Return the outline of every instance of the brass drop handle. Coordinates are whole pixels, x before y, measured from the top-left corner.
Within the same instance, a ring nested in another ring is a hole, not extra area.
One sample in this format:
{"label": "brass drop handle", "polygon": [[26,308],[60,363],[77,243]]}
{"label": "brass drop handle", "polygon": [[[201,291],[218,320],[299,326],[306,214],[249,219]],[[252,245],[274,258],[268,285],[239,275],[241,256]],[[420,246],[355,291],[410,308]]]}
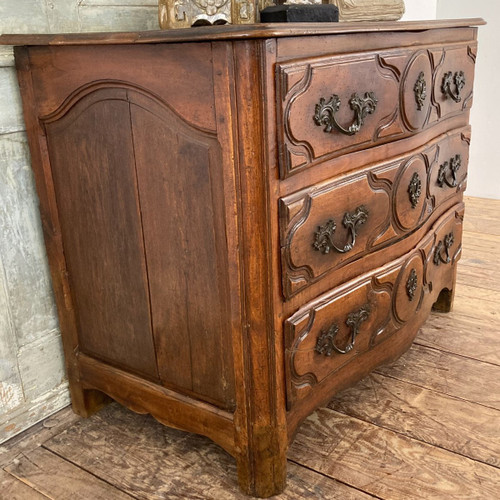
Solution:
{"label": "brass drop handle", "polygon": [[[453,245],[454,241],[454,236],[452,231],[445,236],[444,240],[439,241],[434,252],[433,262],[437,267],[441,263],[447,264],[451,262],[450,250]],[[443,257],[443,249],[445,255]]]}
{"label": "brass drop handle", "polygon": [[[457,103],[461,102],[461,98],[460,94],[465,85],[465,75],[463,71],[458,71],[453,74],[452,72],[448,72],[444,74],[442,83],[441,88],[442,92],[445,94],[445,98],[450,98]],[[454,83],[456,91],[451,90]]]}
{"label": "brass drop handle", "polygon": [[349,235],[349,241],[342,247],[338,247],[333,241],[333,237],[335,233],[337,225],[334,219],[328,220],[324,225],[318,226],[318,230],[315,232],[313,246],[316,251],[320,251],[324,254],[328,254],[332,249],[340,253],[346,253],[353,249],[356,242],[357,230],[357,226],[363,225],[367,220],[369,212],[367,208],[362,205],[362,206],[357,207],[353,213],[345,212],[342,223],[344,227],[348,229]]}
{"label": "brass drop handle", "polygon": [[[457,187],[458,183],[457,177],[457,173],[461,166],[461,156],[462,155],[458,154],[454,157],[450,158],[449,162],[445,161],[439,168],[438,174],[437,181],[438,186],[442,188],[446,185],[451,188]],[[448,171],[451,175],[451,180],[448,179]]]}
{"label": "brass drop handle", "polygon": [[349,103],[350,107],[354,112],[354,118],[352,123],[346,128],[339,124],[335,116],[339,109],[341,104],[341,99],[337,94],[333,94],[327,103],[325,98],[321,98],[319,102],[315,107],[315,113],[313,117],[314,123],[318,126],[325,126],[324,132],[331,133],[334,129],[346,135],[351,136],[358,133],[364,123],[364,120],[368,114],[373,114],[376,109],[378,101],[373,92],[366,92],[362,98],[356,93],[352,94]]}
{"label": "brass drop handle", "polygon": [[344,349],[340,348],[334,343],[339,330],[338,324],[332,324],[326,332],[322,331],[320,335],[318,336],[315,348],[315,352],[328,357],[332,355],[333,351],[339,354],[346,354],[352,350],[355,344],[355,341],[361,325],[361,323],[368,319],[371,309],[369,304],[366,304],[358,310],[349,314],[348,315],[345,323],[350,328],[351,332],[350,341]]}

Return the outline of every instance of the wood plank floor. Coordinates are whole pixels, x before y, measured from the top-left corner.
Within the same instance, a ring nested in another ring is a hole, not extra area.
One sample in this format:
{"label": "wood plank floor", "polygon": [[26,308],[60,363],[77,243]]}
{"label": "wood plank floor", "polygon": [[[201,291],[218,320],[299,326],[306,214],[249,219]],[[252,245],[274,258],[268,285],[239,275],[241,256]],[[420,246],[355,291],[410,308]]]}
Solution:
{"label": "wood plank floor", "polygon": [[[462,260],[459,265],[454,311],[449,314],[433,313],[410,350],[395,363],[383,367],[355,386],[341,393],[305,421],[289,451],[288,487],[279,499],[363,499],[372,498],[395,499],[500,499],[500,328],[499,324],[500,256],[500,201],[467,198]],[[235,463],[230,456],[206,438],[164,427],[149,416],[136,415],[114,403],[86,421],[77,417],[67,408],[0,447],[0,499],[7,499],[211,499],[218,500],[247,498],[237,491]]]}

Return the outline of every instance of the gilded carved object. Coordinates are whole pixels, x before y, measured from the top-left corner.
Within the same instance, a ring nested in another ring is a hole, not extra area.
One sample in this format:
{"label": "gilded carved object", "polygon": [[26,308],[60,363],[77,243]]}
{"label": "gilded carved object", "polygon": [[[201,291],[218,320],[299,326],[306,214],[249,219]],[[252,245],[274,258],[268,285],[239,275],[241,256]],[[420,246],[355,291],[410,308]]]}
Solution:
{"label": "gilded carved object", "polygon": [[159,21],[161,29],[182,28],[203,25],[232,24],[252,24],[259,21],[259,11],[275,3],[271,0],[159,0]]}

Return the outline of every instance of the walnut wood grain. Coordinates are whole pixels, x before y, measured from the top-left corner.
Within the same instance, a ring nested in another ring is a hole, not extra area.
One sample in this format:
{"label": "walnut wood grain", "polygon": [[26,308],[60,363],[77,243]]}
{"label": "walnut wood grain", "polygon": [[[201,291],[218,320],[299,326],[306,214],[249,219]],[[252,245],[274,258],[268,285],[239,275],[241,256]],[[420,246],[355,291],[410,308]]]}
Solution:
{"label": "walnut wood grain", "polygon": [[[80,101],[59,119],[46,124],[51,171],[56,193],[66,265],[77,312],[79,348],[83,351],[153,379],[158,378],[151,326],[148,285],[139,201],[136,188],[133,135],[129,117],[129,105],[124,91],[110,89],[97,92]],[[120,123],[120,127],[110,127],[109,123]]]}
{"label": "walnut wood grain", "polygon": [[[377,495],[381,497],[418,497],[422,479],[426,483],[421,496],[444,498],[450,495],[450,482],[438,476],[442,468],[446,478],[456,469],[456,459],[469,458],[469,472],[475,463],[498,457],[500,448],[496,422],[498,411],[457,397],[453,397],[387,376],[373,374],[353,387],[336,395],[332,403],[341,414],[333,410],[324,420],[325,436],[315,431],[303,433],[299,430],[300,446],[291,450],[288,462],[288,484],[281,498],[372,498],[369,493],[378,483],[400,485],[396,492]],[[89,419],[71,418],[71,408],[58,412],[56,422],[51,418],[0,447],[0,462],[3,466],[41,446],[57,454],[60,459],[137,498],[175,497],[190,498],[244,498],[237,490],[235,463],[225,452],[205,438],[162,426],[150,416],[135,414],[114,403]],[[456,288],[454,311],[450,314],[432,313],[415,341],[420,344],[430,328],[435,344],[434,348],[445,353],[451,351],[465,362],[464,368],[472,381],[477,380],[473,372],[484,364],[499,366],[499,350],[495,345],[496,319],[492,312],[496,302],[487,300],[496,294],[470,284]],[[352,462],[352,449],[347,452],[349,467],[370,468],[370,478],[350,475],[341,479],[354,479],[349,486],[332,479],[343,459],[336,453],[349,447],[353,426],[349,428],[332,447],[329,428],[330,419],[333,431],[346,420],[346,413],[370,428],[368,444],[362,437],[350,447],[357,450]],[[475,249],[469,244],[482,233],[464,232],[462,261],[484,260],[486,266],[499,258],[492,251],[484,259],[483,252],[495,241],[485,234],[482,247]],[[8,498],[42,498],[38,492],[9,474],[0,472],[0,481]],[[410,439],[396,441],[396,452],[410,443],[411,465],[390,460],[395,455],[387,440],[387,431]],[[467,215],[494,212],[494,200],[467,200]],[[467,473],[453,476],[453,491],[463,490],[465,496],[471,497],[471,476]],[[56,468],[46,469],[45,484],[66,481]],[[485,468],[487,485],[498,480],[498,467]],[[495,374],[481,380],[482,387],[495,391]],[[66,496],[79,497],[79,482],[70,482]],[[486,491],[479,484],[476,495],[482,498],[496,498]],[[370,443],[381,443],[372,459]],[[477,356],[478,362],[471,366],[466,359]],[[425,480],[425,470],[437,475]],[[491,274],[498,276],[496,267]]]}
{"label": "walnut wood grain", "polygon": [[32,77],[28,49],[21,47],[15,47],[14,51],[15,55],[18,78],[22,94],[23,110],[37,191],[44,238],[58,313],[58,317],[61,329],[64,333],[62,339],[67,373],[72,404],[75,413],[87,417],[99,409],[108,401],[104,394],[92,389],[84,391],[79,381],[79,372],[76,360],[76,350],[78,346],[77,321],[73,298],[71,292],[64,252],[55,191],[48,152],[47,140],[40,122],[38,104],[35,95],[35,87]]}
{"label": "walnut wood grain", "polygon": [[[436,220],[452,197],[463,193],[466,183],[470,129],[466,128],[442,136],[430,144],[415,150],[411,156],[388,161],[359,170],[355,174],[317,184],[280,199],[280,212],[283,294],[288,299],[346,264],[357,260],[356,270],[358,274],[370,269],[370,260],[360,258],[403,238],[430,220]],[[460,168],[456,174],[456,187],[439,186],[437,179],[440,168],[451,157],[460,156]],[[355,227],[355,245],[343,251],[344,244],[352,242],[353,229],[344,223],[345,214],[355,214],[361,207],[367,214],[364,222]],[[317,234],[326,228],[331,220],[335,226],[328,248],[318,247]],[[418,190],[413,201],[409,193],[411,183],[418,182]],[[354,189],[358,196],[353,200],[352,193]]]}
{"label": "walnut wood grain", "polygon": [[[423,239],[416,249],[393,263],[388,264],[374,273],[368,273],[361,278],[348,283],[306,305],[285,322],[285,336],[287,359],[288,404],[291,409],[295,401],[305,397],[318,385],[336,385],[339,371],[347,368],[356,358],[397,333],[401,326],[411,320],[413,329],[417,328],[417,317],[421,322],[426,318],[443,288],[453,289],[455,265],[460,255],[460,240],[463,206],[459,206],[446,214],[437,222],[433,232]],[[355,343],[348,352],[318,352],[318,341],[334,326],[337,330],[332,345],[340,346],[341,351],[349,341],[352,329],[346,318],[362,308],[367,308],[367,316],[360,326]],[[457,241],[452,248],[453,260],[446,266],[437,267],[432,260],[442,236],[451,232],[456,235]],[[415,273],[415,285],[410,296],[408,290],[408,282],[411,271]]]}
{"label": "walnut wood grain", "polygon": [[486,23],[482,18],[472,18],[470,19],[442,20],[412,21],[408,22],[383,22],[371,23],[361,22],[344,24],[332,23],[304,23],[276,24],[236,25],[219,27],[215,26],[170,30],[152,30],[147,32],[113,33],[88,33],[56,35],[25,35],[5,34],[0,36],[0,44],[7,45],[69,45],[162,43],[187,41],[220,40],[303,36],[322,34],[339,34],[372,32],[379,33],[410,30],[423,31],[430,29],[462,27],[467,26],[480,26]]}
{"label": "walnut wood grain", "polygon": [[[208,436],[232,455],[236,454],[233,431],[233,414],[222,410],[218,408],[182,395],[129,373],[108,365],[85,355],[81,353],[77,359],[83,374],[81,383],[85,387],[90,387],[98,389],[120,402],[124,403],[138,413],[149,413],[167,425],[187,430]],[[186,413],[190,415],[190,419],[185,418]],[[126,387],[126,392],[122,391],[122,387]]]}

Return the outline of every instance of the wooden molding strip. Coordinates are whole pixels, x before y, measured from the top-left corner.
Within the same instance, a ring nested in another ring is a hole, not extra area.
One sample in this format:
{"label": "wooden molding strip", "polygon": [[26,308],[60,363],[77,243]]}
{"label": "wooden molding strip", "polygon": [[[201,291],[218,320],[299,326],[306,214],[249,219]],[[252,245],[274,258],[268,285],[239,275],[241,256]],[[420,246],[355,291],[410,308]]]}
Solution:
{"label": "wooden molding strip", "polygon": [[285,23],[241,25],[207,26],[169,30],[156,30],[137,32],[116,32],[65,34],[10,34],[0,35],[0,45],[86,45],[97,44],[101,45],[114,44],[158,43],[183,42],[265,38],[355,33],[372,32],[405,31],[425,31],[429,29],[477,26],[486,24],[484,20],[480,18],[470,19],[409,21],[350,22],[346,23]]}
{"label": "wooden molding strip", "polygon": [[[222,447],[229,453],[234,456],[236,452],[235,447],[233,414],[206,403],[189,398],[134,375],[83,354],[79,353],[77,357],[81,375],[81,383],[85,388],[96,389],[105,393],[129,409],[142,414],[148,413],[163,424],[179,429],[207,436]],[[184,418],[189,413],[190,419]]]}

